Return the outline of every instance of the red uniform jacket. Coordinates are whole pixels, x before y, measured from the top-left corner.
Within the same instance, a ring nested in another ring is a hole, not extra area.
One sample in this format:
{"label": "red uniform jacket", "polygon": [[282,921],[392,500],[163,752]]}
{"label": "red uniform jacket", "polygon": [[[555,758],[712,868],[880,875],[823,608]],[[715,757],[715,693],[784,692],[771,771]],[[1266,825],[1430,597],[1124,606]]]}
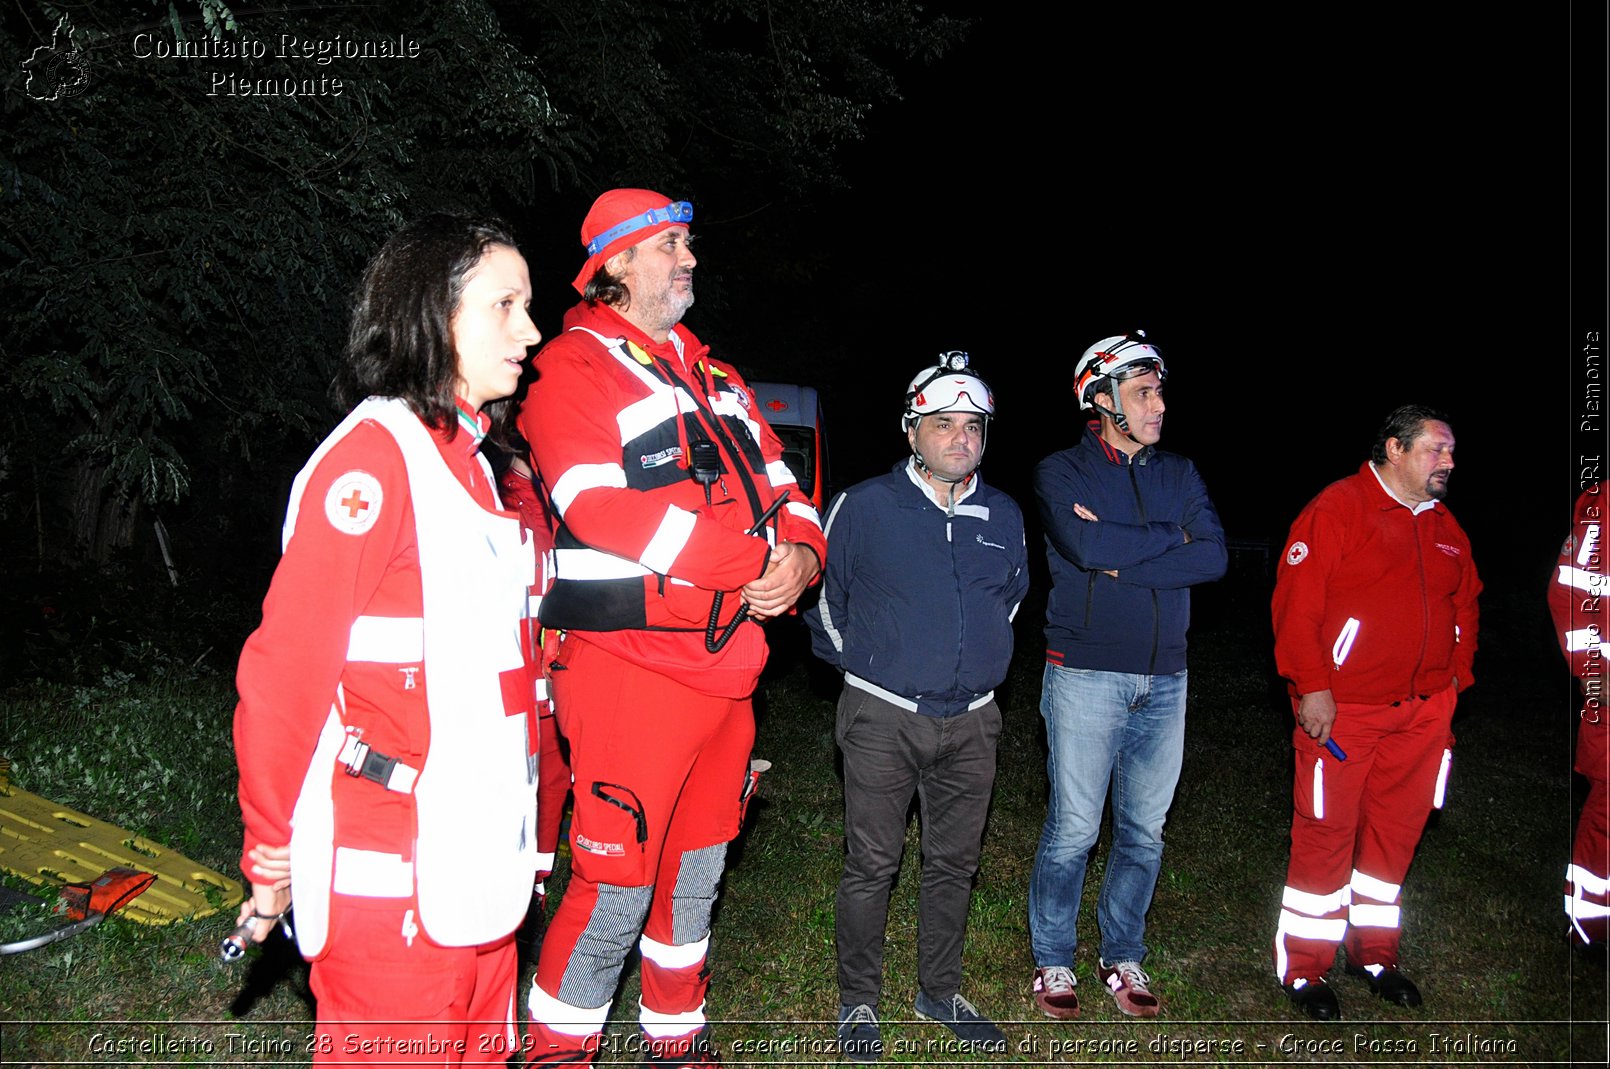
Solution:
{"label": "red uniform jacket", "polygon": [[[825,560],[825,542],[819,519],[781,460],[782,446],[757,409],[753,395],[732,367],[708,357],[708,349],[684,327],[676,327],[667,343],[656,343],[609,307],[582,302],[566,313],[565,330],[537,355],[538,378],[520,412],[520,426],[561,523],[556,540],[556,583],[542,603],[543,624],[574,631],[617,655],[710,694],[738,698],[751,693],[767,654],[763,632],[745,623],[721,652],[706,652],[705,633],[715,592],[726,592],[722,623],[737,610],[739,588],[763,574],[768,557],[767,540],[745,533],[783,489],[794,495],[777,515],[772,538],[806,545]],[[690,442],[713,442],[724,473],[706,490],[688,475]]]}
{"label": "red uniform jacket", "polygon": [[1478,626],[1477,598],[1481,588],[1466,535],[1440,501],[1415,513],[1388,494],[1368,461],[1358,474],[1331,484],[1306,506],[1292,527],[1278,575],[1273,605],[1277,669],[1299,695],[1330,689],[1337,702],[1381,704],[1440,692],[1456,679],[1461,689],[1470,685]]}

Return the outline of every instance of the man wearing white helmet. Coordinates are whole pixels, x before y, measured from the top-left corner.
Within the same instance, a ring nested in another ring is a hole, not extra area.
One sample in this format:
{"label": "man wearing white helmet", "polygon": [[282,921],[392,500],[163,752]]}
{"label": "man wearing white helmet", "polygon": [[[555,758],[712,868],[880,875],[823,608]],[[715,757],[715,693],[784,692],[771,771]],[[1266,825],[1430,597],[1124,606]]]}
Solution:
{"label": "man wearing white helmet", "polygon": [[1074,967],[1078,917],[1089,852],[1097,841],[1110,784],[1114,799],[1113,836],[1099,901],[1099,976],[1125,1015],[1156,1016],[1161,1006],[1143,969],[1145,921],[1161,865],[1162,830],[1181,768],[1186,700],[1186,640],[1190,586],[1220,578],[1228,562],[1220,521],[1192,462],[1156,448],[1162,430],[1164,365],[1156,349],[1139,333],[1105,338],[1086,350],[1075,369],[1075,392],[1080,408],[1098,413],[1077,445],[1044,459],[1034,477],[1053,582],[1047,613],[1047,655],[1041,706],[1048,738],[1049,806],[1032,873],[1029,900],[1035,1002],[1047,1016],[1065,1020],[1079,1015]]}
{"label": "man wearing white helmet", "polygon": [[819,604],[806,613],[816,654],[845,674],[835,728],[844,766],[846,861],[836,900],[841,1051],[851,1061],[875,1061],[883,1053],[877,1014],[889,893],[899,873],[912,795],[921,798],[922,870],[918,933],[919,990],[915,1013],[945,1025],[960,1040],[983,1049],[1005,1051],[1005,1035],[961,994],[961,961],[967,911],[992,789],[1001,716],[992,691],[1006,676],[1013,646],[1011,620],[1028,587],[1023,521],[1015,501],[984,484],[977,473],[995,403],[986,384],[966,369],[966,354],[953,351],[915,376],[906,394],[903,426],[911,453],[888,474],[860,483],[837,497],[830,507],[828,556]]}

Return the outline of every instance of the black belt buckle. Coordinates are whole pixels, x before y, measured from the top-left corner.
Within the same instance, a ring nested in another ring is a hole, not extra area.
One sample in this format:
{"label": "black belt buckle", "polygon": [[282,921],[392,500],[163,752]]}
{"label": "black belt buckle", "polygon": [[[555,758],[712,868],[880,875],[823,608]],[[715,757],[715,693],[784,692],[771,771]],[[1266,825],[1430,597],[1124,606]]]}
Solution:
{"label": "black belt buckle", "polygon": [[345,763],[348,776],[364,778],[383,786],[389,785],[390,777],[399,759],[373,750],[369,744],[357,742],[355,746],[356,753],[353,759]]}

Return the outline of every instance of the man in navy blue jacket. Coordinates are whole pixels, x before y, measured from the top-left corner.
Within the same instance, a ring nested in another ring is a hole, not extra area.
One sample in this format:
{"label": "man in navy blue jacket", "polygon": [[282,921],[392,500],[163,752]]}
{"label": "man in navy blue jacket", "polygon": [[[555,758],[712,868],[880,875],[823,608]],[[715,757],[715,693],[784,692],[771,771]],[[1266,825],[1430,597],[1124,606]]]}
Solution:
{"label": "man in navy blue jacket", "polygon": [[1034,477],[1053,582],[1047,613],[1047,657],[1041,703],[1049,747],[1050,802],[1032,873],[1029,900],[1035,1002],[1049,1017],[1065,1019],[1079,1015],[1073,968],[1077,941],[1076,926],[1089,853],[1097,840],[1110,783],[1114,801],[1113,838],[1099,901],[1100,977],[1125,1015],[1156,1016],[1161,1006],[1143,969],[1145,920],[1161,864],[1163,823],[1176,787],[1182,760],[1187,681],[1186,650],[1190,585],[1220,578],[1228,562],[1220,522],[1196,468],[1183,457],[1155,449],[1162,429],[1164,364],[1154,347],[1139,334],[1105,338],[1083,353],[1075,374],[1075,393],[1082,408],[1097,412],[1078,445],[1042,460]]}
{"label": "man in navy blue jacket", "polygon": [[832,502],[828,524],[828,557],[819,603],[807,613],[816,654],[844,672],[845,686],[837,708],[836,737],[844,757],[846,861],[836,900],[841,1050],[850,1061],[874,1061],[883,1053],[877,1015],[889,894],[899,872],[912,794],[921,798],[922,857],[916,1014],[947,1026],[962,1042],[1004,1053],[1005,1035],[960,994],[962,950],[967,912],[992,788],[1001,715],[992,691],[1006,676],[1013,646],[1011,620],[1029,585],[1022,515],[1014,500],[984,485],[977,472],[994,403],[985,383],[966,369],[966,353],[948,353],[914,379],[906,395],[904,423],[912,455],[886,475],[855,485]]}

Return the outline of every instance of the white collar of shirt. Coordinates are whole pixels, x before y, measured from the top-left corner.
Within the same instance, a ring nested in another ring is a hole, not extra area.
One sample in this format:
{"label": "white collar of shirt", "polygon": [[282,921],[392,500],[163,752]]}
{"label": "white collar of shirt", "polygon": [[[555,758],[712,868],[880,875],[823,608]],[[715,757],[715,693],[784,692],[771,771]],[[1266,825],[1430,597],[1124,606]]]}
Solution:
{"label": "white collar of shirt", "polygon": [[[922,475],[918,469],[916,460],[913,456],[908,462],[906,470],[909,478],[935,506],[943,510],[949,511],[946,505],[938,500],[937,493],[933,487]],[[979,483],[975,470],[959,488],[952,490],[951,506],[961,503],[975,492]]]}
{"label": "white collar of shirt", "polygon": [[1436,504],[1436,499],[1431,499],[1415,504],[1410,504],[1397,495],[1385,482],[1381,477],[1378,467],[1375,463],[1371,461],[1370,468],[1384,492],[1388,494],[1392,499],[1410,510],[1412,514],[1417,515],[1423,511],[1434,508]]}

